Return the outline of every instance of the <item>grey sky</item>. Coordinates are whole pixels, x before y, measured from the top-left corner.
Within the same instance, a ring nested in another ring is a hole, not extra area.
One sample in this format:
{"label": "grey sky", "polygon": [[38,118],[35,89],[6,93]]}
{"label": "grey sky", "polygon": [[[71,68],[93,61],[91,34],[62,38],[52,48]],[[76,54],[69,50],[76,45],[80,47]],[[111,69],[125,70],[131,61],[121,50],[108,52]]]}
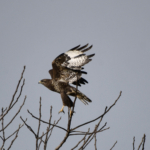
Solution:
{"label": "grey sky", "polygon": [[[49,109],[52,104],[53,108],[53,121],[62,116],[59,126],[67,127],[67,107],[65,110],[66,114],[57,114],[62,105],[60,95],[48,90],[43,85],[38,85],[38,81],[44,78],[50,78],[48,71],[51,67],[51,63],[55,57],[62,53],[79,44],[83,45],[87,43],[93,44],[93,48],[87,54],[96,53],[92,62],[85,66],[85,70],[89,74],[84,76],[90,83],[85,86],[78,88],[89,97],[93,101],[87,107],[78,100],[75,108],[76,114],[74,115],[72,125],[75,126],[79,124],[92,119],[103,113],[105,106],[110,106],[119,95],[121,89],[123,93],[118,103],[110,112],[103,121],[102,125],[106,122],[110,129],[102,133],[97,136],[98,143],[97,148],[105,150],[109,149],[117,139],[118,142],[114,149],[116,150],[125,149],[132,149],[133,136],[136,136],[136,149],[140,142],[144,132],[147,136],[145,148],[150,150],[150,129],[149,131],[150,123],[150,97],[149,93],[150,85],[150,69],[150,2],[146,0],[144,1],[137,0],[133,1],[128,0],[124,1],[113,0],[113,1],[80,0],[72,1],[68,0],[56,1],[52,0],[44,2],[40,1],[0,1],[0,67],[1,71],[0,86],[0,106],[6,107],[11,99],[15,89],[22,70],[24,65],[26,65],[26,70],[24,76],[26,80],[25,86],[19,104],[14,108],[18,109],[25,95],[27,95],[27,101],[20,114],[13,124],[12,128],[7,129],[7,136],[12,130],[17,128],[19,123],[22,123],[19,117],[21,115],[24,119],[28,117],[28,123],[37,131],[37,122],[30,117],[26,110],[28,109],[34,114],[38,116],[39,97],[42,96],[42,118],[46,121],[49,117]],[[19,137],[11,149],[35,149],[35,144],[34,137],[30,131],[24,126],[19,134]],[[54,149],[60,142],[65,135],[63,131],[55,129],[48,145],[48,149]],[[71,137],[65,144],[62,149],[64,150],[72,148],[81,136],[79,137]],[[11,113],[6,119],[6,123],[16,111],[13,109]],[[86,149],[93,150],[94,141]],[[84,129],[86,130],[90,127],[94,127],[94,123]],[[44,125],[41,131],[45,129]]]}

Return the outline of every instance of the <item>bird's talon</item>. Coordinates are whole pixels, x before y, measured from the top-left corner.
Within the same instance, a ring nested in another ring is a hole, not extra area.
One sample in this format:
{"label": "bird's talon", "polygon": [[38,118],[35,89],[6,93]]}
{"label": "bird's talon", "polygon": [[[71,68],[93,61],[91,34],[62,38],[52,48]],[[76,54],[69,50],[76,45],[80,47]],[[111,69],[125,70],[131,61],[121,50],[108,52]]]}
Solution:
{"label": "bird's talon", "polygon": [[64,110],[60,110],[58,113],[58,114],[62,112],[65,114]]}
{"label": "bird's talon", "polygon": [[71,112],[73,111],[70,111],[70,118],[72,114],[72,117],[74,113],[77,113],[75,111]]}

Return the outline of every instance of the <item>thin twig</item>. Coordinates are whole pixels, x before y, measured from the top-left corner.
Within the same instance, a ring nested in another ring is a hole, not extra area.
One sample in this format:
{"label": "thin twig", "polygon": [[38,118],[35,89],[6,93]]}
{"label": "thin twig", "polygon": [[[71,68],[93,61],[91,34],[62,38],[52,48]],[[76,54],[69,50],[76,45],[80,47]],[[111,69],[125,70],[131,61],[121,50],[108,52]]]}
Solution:
{"label": "thin twig", "polygon": [[36,140],[36,150],[38,150],[39,149],[38,144],[39,135],[40,127],[41,124],[40,121],[42,115],[41,114],[41,98],[40,96],[39,109],[39,121],[37,133]]}
{"label": "thin twig", "polygon": [[85,139],[90,130],[90,127],[87,132],[86,131],[87,135],[86,133],[83,138],[77,143],[78,144],[74,146],[71,150],[74,150],[77,146],[78,148],[78,146],[81,142],[85,140]]}
{"label": "thin twig", "polygon": [[140,144],[139,145],[138,150],[139,150],[143,142],[143,137],[142,140]]}
{"label": "thin twig", "polygon": [[[81,150],[84,149],[85,149],[85,148],[91,141],[94,137],[101,122],[103,118],[103,115],[102,118],[101,117],[98,123],[95,127],[94,132],[93,130],[93,134],[89,135],[89,137],[87,139],[80,148]],[[106,123],[97,131],[101,131],[107,124],[107,121]],[[104,111],[105,113],[107,110],[107,106]]]}
{"label": "thin twig", "polygon": [[[4,116],[2,119],[2,126],[3,136],[2,141],[3,139],[3,144],[2,144],[1,148],[2,150],[5,144],[5,140],[6,142],[5,136],[4,123]],[[2,112],[2,116],[4,112],[3,109],[3,107],[1,111]]]}
{"label": "thin twig", "polygon": [[115,146],[117,143],[117,141],[116,141],[113,146],[112,146],[110,150],[112,150]]}
{"label": "thin twig", "polygon": [[135,145],[134,147],[135,141],[135,137],[133,137],[133,150],[135,150]]}
{"label": "thin twig", "polygon": [[[50,123],[50,125],[54,126],[63,130],[67,132],[68,131],[64,128],[60,126],[58,126],[54,124],[52,124]],[[39,118],[35,117],[29,110],[27,110],[30,115],[34,118],[38,120],[39,120]],[[49,122],[43,121],[45,120],[40,119],[41,123],[42,122],[46,124],[49,124]]]}
{"label": "thin twig", "polygon": [[[144,145],[145,145],[145,138],[146,138],[146,135],[144,134],[144,136],[142,137],[142,140],[141,143],[139,144],[138,150],[140,149],[141,145],[142,145],[142,150],[144,150]],[[143,145],[142,145],[143,144]]]}
{"label": "thin twig", "polygon": [[23,88],[25,83],[25,79],[24,78],[23,83],[21,87],[20,92],[15,102],[11,105],[10,109],[17,103],[22,93]]}
{"label": "thin twig", "polygon": [[[50,115],[49,124],[50,122],[51,124],[52,112],[52,107],[51,105],[50,111]],[[52,131],[54,127],[53,125],[51,132],[48,137],[48,141],[52,133]],[[57,122],[60,122],[58,121],[55,123],[58,124]],[[50,124],[49,125],[49,130],[50,128]],[[60,119],[58,120],[61,120],[61,116]]]}
{"label": "thin twig", "polygon": [[26,66],[24,66],[24,68],[19,81],[14,94],[12,98],[12,100],[9,106],[9,108],[10,108],[14,100],[14,98],[18,90],[18,88],[23,77],[23,76]]}
{"label": "thin twig", "polygon": [[[85,149],[86,146],[91,142],[94,137],[96,133],[93,133],[93,136],[92,134],[88,137],[90,137],[86,142],[83,147]],[[102,118],[97,125],[95,127],[94,131],[96,132],[102,120]],[[102,130],[107,124],[106,122],[101,128],[100,130]],[[91,139],[90,140],[90,138],[91,138]]]}
{"label": "thin twig", "polygon": [[50,109],[50,113],[49,124],[48,125],[46,134],[44,144],[44,150],[46,150],[47,144],[49,137],[48,139],[48,134],[50,130],[50,126],[52,115],[52,105]]}
{"label": "thin twig", "polygon": [[22,92],[22,91],[24,84],[25,80],[24,80],[22,85],[21,88],[20,93],[17,99],[14,103],[15,104],[12,104],[14,100],[14,98],[17,92],[21,81],[23,77],[23,76],[26,66],[24,66],[24,68],[21,74],[20,80],[18,82],[16,89],[14,93],[11,101],[8,107],[7,109],[6,107],[7,111],[0,117],[0,121],[4,116],[5,118],[5,116],[12,108],[17,102]]}
{"label": "thin twig", "polygon": [[[29,130],[34,134],[35,138],[38,136],[36,134],[31,127],[26,123],[27,122],[23,120],[21,116],[20,117],[21,119]],[[26,118],[26,120],[27,120],[27,119]]]}
{"label": "thin twig", "polygon": [[[53,127],[46,131],[45,133],[43,132],[42,136],[39,137],[39,139],[40,139],[53,129],[55,126],[53,126]],[[56,125],[58,121],[59,122],[61,119],[61,117],[60,117],[56,123]],[[49,136],[50,136],[50,135],[49,134]]]}
{"label": "thin twig", "polygon": [[80,127],[93,122],[104,116],[107,112],[108,114],[108,112],[117,102],[121,96],[122,91],[120,91],[120,93],[118,97],[115,101],[109,108],[109,109],[106,110],[103,114],[96,118],[92,120],[77,126],[74,128],[70,130],[72,131]]}
{"label": "thin twig", "polygon": [[71,134],[68,136],[77,135],[89,135],[94,134],[105,131],[106,130],[110,129],[110,127],[109,127],[107,128],[106,128],[102,130],[101,129],[95,132],[88,133],[86,132],[81,133]]}
{"label": "thin twig", "polygon": [[16,131],[16,136],[14,138],[11,142],[10,147],[9,145],[8,149],[9,150],[18,136],[19,131],[20,131],[21,126],[20,124],[17,132]]}
{"label": "thin twig", "polygon": [[145,141],[146,139],[146,135],[144,133],[143,139],[142,150],[144,150]]}
{"label": "thin twig", "polygon": [[42,139],[44,135],[44,132],[43,132],[39,143],[38,148],[40,149],[41,144],[43,140]]}
{"label": "thin twig", "polygon": [[7,108],[6,106],[5,110],[2,106],[3,110],[3,114],[0,115],[0,117],[3,116],[4,112],[8,109]]}
{"label": "thin twig", "polygon": [[[48,138],[49,139],[52,133],[53,129],[55,126],[53,126],[50,131],[51,131]],[[60,117],[55,124],[58,124],[61,119],[61,117]]]}
{"label": "thin twig", "polygon": [[[46,144],[44,140],[44,147],[45,149],[44,150],[46,150],[47,144],[49,139],[55,126],[54,126],[49,131],[46,132],[49,133],[50,132],[50,134],[48,136],[46,141]],[[57,120],[57,122],[55,123],[55,121],[54,121],[54,124],[58,124],[61,119],[61,117]],[[47,129],[49,129],[47,128]],[[51,132],[50,131],[51,131]]]}
{"label": "thin twig", "polygon": [[[7,140],[12,136],[18,131],[18,129],[15,131],[10,135],[5,139]],[[25,125],[23,124],[19,127],[21,128]]]}
{"label": "thin twig", "polygon": [[95,145],[95,150],[97,150],[96,141],[97,143],[96,135],[95,133],[95,140],[94,147]]}
{"label": "thin twig", "polygon": [[1,130],[0,129],[0,133],[1,131],[6,129],[12,122],[16,117],[18,115],[22,108],[25,103],[26,99],[26,95],[22,104],[17,112],[8,124]]}

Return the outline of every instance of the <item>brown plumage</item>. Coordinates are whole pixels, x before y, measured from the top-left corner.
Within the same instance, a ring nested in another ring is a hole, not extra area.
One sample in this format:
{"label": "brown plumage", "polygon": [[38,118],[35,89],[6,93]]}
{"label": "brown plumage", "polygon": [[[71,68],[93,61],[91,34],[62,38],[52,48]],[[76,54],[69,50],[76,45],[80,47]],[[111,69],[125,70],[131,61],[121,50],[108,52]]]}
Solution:
{"label": "brown plumage", "polygon": [[[88,55],[88,56],[83,53],[85,52],[92,48],[92,46],[91,46],[87,48],[88,44],[80,48],[80,45],[77,46],[71,49],[65,53],[60,54],[58,57],[56,57],[52,63],[52,65],[53,69],[49,70],[49,74],[50,74],[52,79],[44,79],[38,82],[42,84],[50,90],[55,92],[60,93],[62,99],[63,105],[62,109],[58,112],[64,112],[63,108],[66,106],[70,108],[73,107],[73,103],[69,97],[68,95],[76,97],[76,88],[73,88],[75,87],[69,85],[69,83],[76,84],[78,85],[88,83],[85,79],[81,77],[83,73],[84,74],[88,74],[85,72],[81,70],[83,69],[82,66],[83,66],[92,60],[88,58],[92,58],[95,54]],[[87,103],[92,101],[85,95],[78,90],[77,91],[77,98],[79,98],[86,106]],[[72,113],[71,110],[70,113]]]}

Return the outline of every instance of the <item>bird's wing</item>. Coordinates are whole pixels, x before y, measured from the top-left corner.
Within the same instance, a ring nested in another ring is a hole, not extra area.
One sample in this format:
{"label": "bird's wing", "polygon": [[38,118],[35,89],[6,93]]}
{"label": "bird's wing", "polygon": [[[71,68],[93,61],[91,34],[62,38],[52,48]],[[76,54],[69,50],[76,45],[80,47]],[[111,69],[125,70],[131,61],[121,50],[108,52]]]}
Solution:
{"label": "bird's wing", "polygon": [[89,82],[88,81],[81,77],[77,82],[76,80],[73,82],[71,83],[75,85],[82,86],[79,84],[83,84],[86,85],[84,84]]}
{"label": "bird's wing", "polygon": [[78,83],[79,81],[79,80],[84,83],[85,83],[86,80],[80,80],[82,74],[88,74],[85,72],[81,70],[85,68],[82,68],[82,67],[93,59],[89,59],[95,55],[96,54],[87,55],[83,53],[93,48],[92,47],[92,45],[88,47],[87,48],[88,44],[84,45],[85,46],[80,47],[80,45],[77,46],[64,53],[61,54],[57,57],[56,57],[52,63],[53,68],[53,72],[51,76],[55,79],[60,81],[62,82],[66,82],[73,83],[77,81],[77,73],[78,75]]}
{"label": "bird's wing", "polygon": [[53,79],[53,69],[49,70],[49,73],[52,79]]}
{"label": "bird's wing", "polygon": [[80,46],[80,45],[77,46],[64,53],[64,56],[65,54],[67,59],[61,64],[64,68],[65,67],[75,70],[80,70],[82,69],[82,65],[83,66],[92,60],[93,59],[89,59],[95,55],[96,54],[87,55],[83,52],[85,52],[91,49],[92,47],[92,45],[88,47],[87,48],[88,44],[87,44],[81,47]]}
{"label": "bird's wing", "polygon": [[[75,85],[78,84],[76,85],[81,86],[80,84],[84,84],[89,82],[88,81],[81,77],[82,73],[78,71],[77,73],[76,71],[66,68],[64,69],[63,69],[60,75],[61,81],[69,82],[71,85],[71,83]],[[49,73],[53,79],[53,69],[52,69],[48,71],[50,72]],[[76,80],[78,79],[78,81]],[[78,78],[77,77],[78,75]]]}

